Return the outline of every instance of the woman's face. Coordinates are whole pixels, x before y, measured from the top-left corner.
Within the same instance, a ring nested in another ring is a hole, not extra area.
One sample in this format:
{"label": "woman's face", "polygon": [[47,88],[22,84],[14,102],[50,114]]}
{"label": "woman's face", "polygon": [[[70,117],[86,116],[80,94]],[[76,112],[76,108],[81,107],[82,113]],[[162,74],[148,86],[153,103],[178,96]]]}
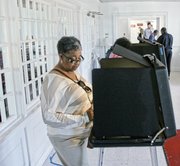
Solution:
{"label": "woman's face", "polygon": [[82,51],[79,49],[77,50],[73,50],[63,54],[61,54],[61,64],[66,71],[75,71],[79,66],[82,60],[84,59],[81,54]]}

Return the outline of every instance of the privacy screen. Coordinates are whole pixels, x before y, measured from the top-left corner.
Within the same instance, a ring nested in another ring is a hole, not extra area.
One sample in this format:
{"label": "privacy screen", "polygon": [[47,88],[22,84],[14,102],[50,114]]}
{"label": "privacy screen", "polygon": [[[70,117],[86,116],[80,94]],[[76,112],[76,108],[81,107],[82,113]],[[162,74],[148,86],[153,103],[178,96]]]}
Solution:
{"label": "privacy screen", "polygon": [[153,136],[160,130],[157,110],[158,110],[157,105],[156,86],[154,86],[153,70],[150,68],[116,68],[112,69],[94,69],[92,73],[93,82],[94,112],[94,120],[93,135],[97,137],[110,136],[121,136],[142,137]]}

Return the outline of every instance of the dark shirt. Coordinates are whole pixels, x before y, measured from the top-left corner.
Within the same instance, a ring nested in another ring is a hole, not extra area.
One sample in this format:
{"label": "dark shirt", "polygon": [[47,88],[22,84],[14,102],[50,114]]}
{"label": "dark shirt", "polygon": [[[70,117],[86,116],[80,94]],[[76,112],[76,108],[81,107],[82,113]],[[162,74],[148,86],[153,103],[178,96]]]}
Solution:
{"label": "dark shirt", "polygon": [[171,34],[166,33],[162,34],[158,39],[157,42],[162,43],[160,44],[164,45],[165,50],[171,50],[172,49],[173,41],[173,36]]}
{"label": "dark shirt", "polygon": [[155,35],[156,34],[152,33],[149,38],[149,39],[151,42],[155,42],[156,40],[155,39]]}
{"label": "dark shirt", "polygon": [[137,38],[139,41],[139,43],[143,43],[143,34],[141,33],[139,33]]}

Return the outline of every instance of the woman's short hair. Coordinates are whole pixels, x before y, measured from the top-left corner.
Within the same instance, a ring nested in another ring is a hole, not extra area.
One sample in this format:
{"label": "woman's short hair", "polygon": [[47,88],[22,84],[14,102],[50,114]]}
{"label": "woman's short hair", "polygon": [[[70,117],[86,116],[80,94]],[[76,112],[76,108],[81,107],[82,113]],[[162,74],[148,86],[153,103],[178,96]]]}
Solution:
{"label": "woman's short hair", "polygon": [[122,38],[118,38],[115,42],[113,46],[113,47],[117,44],[126,48],[129,48],[131,45],[130,39],[129,41],[126,37],[120,37]]}
{"label": "woman's short hair", "polygon": [[106,52],[106,58],[109,58],[110,55],[113,50],[113,48],[114,48],[116,44],[126,48],[129,49],[132,43],[129,41],[131,40],[129,40],[125,37],[120,37],[122,38],[118,38],[113,45],[114,46],[109,47],[111,48],[107,50],[109,51]]}
{"label": "woman's short hair", "polygon": [[58,54],[61,54],[66,53],[72,50],[75,50],[82,49],[80,41],[75,37],[73,36],[64,36],[58,41],[57,46]]}

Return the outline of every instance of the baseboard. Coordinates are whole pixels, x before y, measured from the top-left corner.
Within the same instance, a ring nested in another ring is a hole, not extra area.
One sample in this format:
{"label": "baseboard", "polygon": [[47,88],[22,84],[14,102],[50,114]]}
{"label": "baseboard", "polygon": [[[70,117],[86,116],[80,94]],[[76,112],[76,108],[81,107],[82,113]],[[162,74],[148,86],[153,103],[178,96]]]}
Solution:
{"label": "baseboard", "polygon": [[37,166],[43,166],[44,163],[47,159],[50,153],[51,153],[53,149],[54,148],[50,145],[47,149],[43,154],[36,165]]}

